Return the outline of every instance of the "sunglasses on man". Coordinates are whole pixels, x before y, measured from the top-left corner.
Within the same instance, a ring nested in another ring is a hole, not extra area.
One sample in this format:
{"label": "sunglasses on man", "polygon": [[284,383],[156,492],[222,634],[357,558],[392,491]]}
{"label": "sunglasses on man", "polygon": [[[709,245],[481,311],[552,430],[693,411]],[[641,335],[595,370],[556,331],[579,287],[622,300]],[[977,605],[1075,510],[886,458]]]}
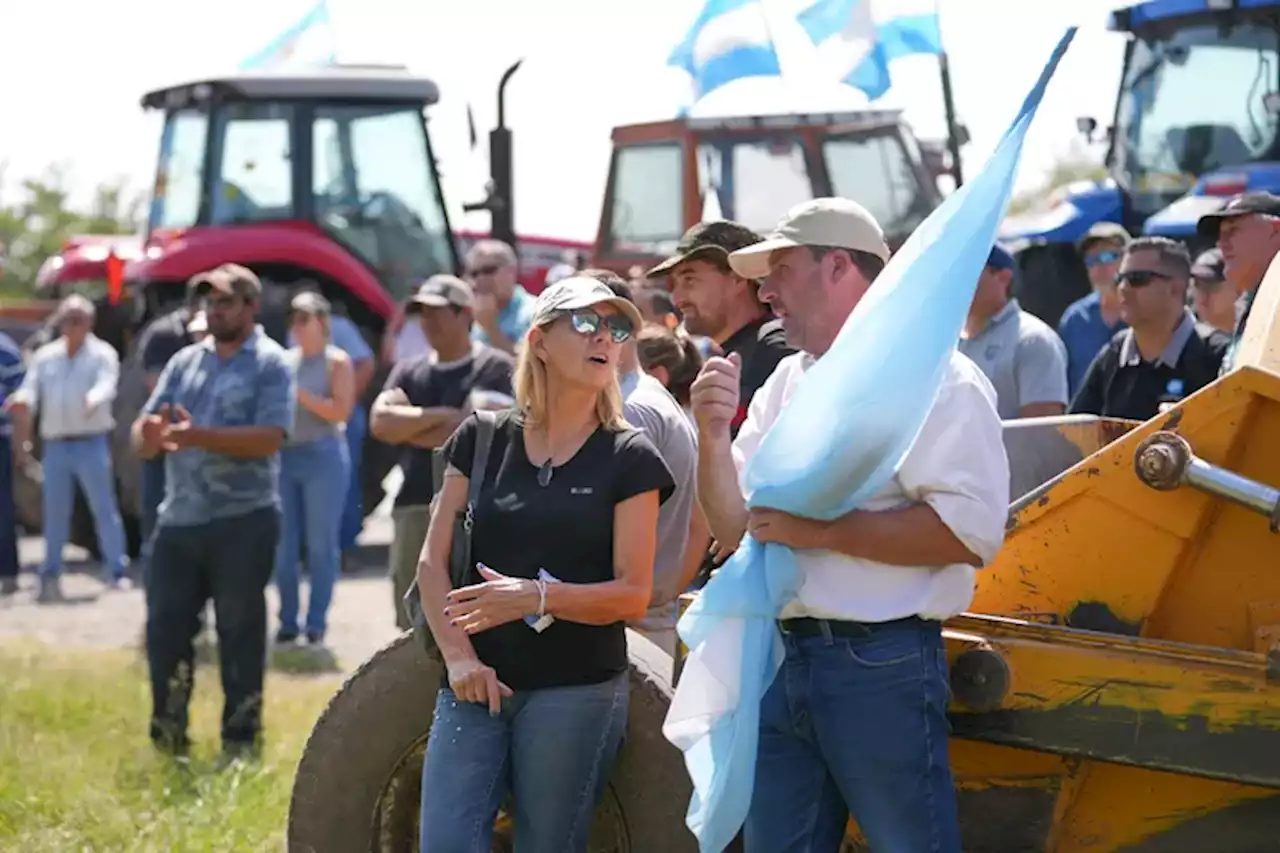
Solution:
{"label": "sunglasses on man", "polygon": [[1122,255],[1119,251],[1109,250],[1087,255],[1084,260],[1086,267],[1091,268],[1106,265],[1113,264],[1121,260]]}
{"label": "sunglasses on man", "polygon": [[1130,270],[1119,273],[1114,277],[1117,285],[1125,283],[1133,287],[1143,287],[1157,279],[1170,281],[1173,277],[1157,271],[1145,270]]}

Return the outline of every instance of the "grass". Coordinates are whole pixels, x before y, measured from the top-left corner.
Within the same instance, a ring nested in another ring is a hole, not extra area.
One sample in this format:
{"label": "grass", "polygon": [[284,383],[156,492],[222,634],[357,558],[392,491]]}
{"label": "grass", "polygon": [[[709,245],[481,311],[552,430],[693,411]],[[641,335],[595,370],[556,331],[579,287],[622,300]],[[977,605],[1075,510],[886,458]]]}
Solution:
{"label": "grass", "polygon": [[0,850],[30,853],[128,851],[166,853],[283,850],[286,817],[295,766],[311,727],[339,682],[332,675],[321,678],[269,673],[266,690],[264,754],[260,763],[216,767],[221,699],[216,667],[199,667],[192,711],[193,754],[189,761],[177,762],[154,753],[145,734],[150,707],[145,663],[128,651],[67,651],[31,644],[0,646]]}

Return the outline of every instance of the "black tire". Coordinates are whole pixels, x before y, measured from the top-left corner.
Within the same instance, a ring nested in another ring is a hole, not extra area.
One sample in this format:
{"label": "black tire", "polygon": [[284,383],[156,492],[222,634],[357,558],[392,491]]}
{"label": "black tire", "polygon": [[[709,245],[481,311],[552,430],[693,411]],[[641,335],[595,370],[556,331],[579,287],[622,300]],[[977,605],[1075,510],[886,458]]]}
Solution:
{"label": "black tire", "polygon": [[[357,851],[416,853],[421,761],[442,674],[440,664],[429,658],[412,634],[406,632],[374,655],[347,680],[319,718],[304,749],[293,788],[287,826],[287,849],[293,853],[353,853]],[[671,697],[671,658],[645,639],[629,631],[631,690],[628,729],[623,750],[593,832],[591,853],[694,853],[698,846],[683,821],[692,790],[680,753],[662,737],[661,728]],[[496,841],[494,850],[507,849]]]}

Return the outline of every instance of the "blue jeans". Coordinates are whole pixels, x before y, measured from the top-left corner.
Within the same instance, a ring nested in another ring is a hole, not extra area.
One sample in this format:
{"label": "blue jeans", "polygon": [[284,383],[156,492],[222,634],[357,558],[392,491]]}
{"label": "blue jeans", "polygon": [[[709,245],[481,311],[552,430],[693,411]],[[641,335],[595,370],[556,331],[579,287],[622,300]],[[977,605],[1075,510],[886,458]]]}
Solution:
{"label": "blue jeans", "polygon": [[44,478],[42,501],[43,507],[43,526],[46,554],[41,572],[43,576],[58,576],[62,570],[62,549],[68,539],[74,505],[75,487],[77,481],[83,491],[94,522],[99,548],[106,568],[115,579],[125,575],[125,538],[121,516],[118,509],[108,439],[106,434],[79,439],[56,439],[45,441],[42,462]]}
{"label": "blue jeans", "polygon": [[443,688],[438,695],[423,768],[420,850],[426,853],[486,853],[490,850],[496,814],[510,792],[513,796],[515,848],[520,853],[586,853],[589,833],[596,807],[603,796],[625,729],[629,695],[628,675],[624,674],[600,684],[521,691],[503,702],[501,715],[491,716],[486,705],[458,701],[451,689]]}
{"label": "blue jeans", "polygon": [[753,798],[744,833],[747,853],[838,853],[850,812],[875,853],[961,853],[956,800],[948,757],[947,669],[939,622],[907,620],[874,626],[858,637],[804,637],[784,633],[785,661],[761,703],[760,734]]}
{"label": "blue jeans", "polygon": [[363,510],[361,468],[364,445],[368,429],[368,415],[362,404],[358,401],[346,426],[346,436],[348,455],[350,462],[350,471],[341,518],[341,529],[340,548],[344,552],[355,547],[357,538],[362,530],[364,514]]}
{"label": "blue jeans", "polygon": [[349,468],[346,444],[339,436],[333,436],[283,448],[281,452],[280,488],[282,523],[275,561],[275,580],[280,598],[280,618],[282,629],[297,631],[299,626],[300,544],[305,540],[309,573],[309,595],[306,623],[307,632],[324,635],[327,612],[340,568],[339,525]]}
{"label": "blue jeans", "polygon": [[17,549],[17,526],[18,522],[13,487],[14,474],[11,437],[7,435],[0,435],[0,578],[17,578],[19,571],[19,561]]}

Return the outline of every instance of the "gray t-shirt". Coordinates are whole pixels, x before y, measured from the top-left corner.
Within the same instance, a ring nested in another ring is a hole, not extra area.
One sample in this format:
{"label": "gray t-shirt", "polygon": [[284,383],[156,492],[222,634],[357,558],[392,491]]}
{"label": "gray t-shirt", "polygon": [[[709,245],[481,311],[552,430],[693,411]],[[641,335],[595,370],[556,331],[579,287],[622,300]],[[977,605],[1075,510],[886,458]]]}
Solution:
{"label": "gray t-shirt", "polygon": [[659,508],[654,576],[654,601],[664,602],[650,608],[645,618],[633,624],[636,628],[653,631],[673,627],[676,621],[676,599],[684,590],[675,588],[682,566],[696,494],[695,485],[697,452],[695,435],[681,407],[660,382],[638,370],[621,378],[625,418],[631,425],[645,432],[667,465],[675,482],[674,494]]}
{"label": "gray t-shirt", "polygon": [[976,363],[991,382],[997,392],[999,416],[1003,419],[1016,419],[1023,406],[1038,403],[1059,403],[1065,406],[1069,402],[1066,348],[1055,331],[1037,317],[1021,310],[1016,299],[1012,299],[988,323],[978,336],[958,341],[958,350]]}
{"label": "gray t-shirt", "polygon": [[[324,352],[313,356],[304,356],[299,348],[291,348],[285,352],[286,365],[293,371],[296,388],[303,389],[321,398],[328,397],[331,391],[330,363],[342,351],[333,346],[327,346]],[[288,442],[288,446],[297,446],[321,439],[336,436],[345,430],[344,423],[327,421],[297,404],[294,430]]]}

